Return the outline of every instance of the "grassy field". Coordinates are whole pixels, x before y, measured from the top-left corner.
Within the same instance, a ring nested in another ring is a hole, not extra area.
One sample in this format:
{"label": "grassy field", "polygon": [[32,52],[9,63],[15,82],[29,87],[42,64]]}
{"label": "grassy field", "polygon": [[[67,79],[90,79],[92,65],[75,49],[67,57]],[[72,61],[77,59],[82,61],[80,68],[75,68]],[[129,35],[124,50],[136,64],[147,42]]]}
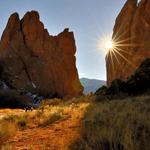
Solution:
{"label": "grassy field", "polygon": [[17,109],[13,114],[13,110],[1,110],[1,115],[3,111],[3,113],[6,114],[0,121],[0,144],[1,142],[0,149],[6,150],[7,149],[11,150],[16,149],[38,149],[42,150],[49,149],[53,150],[54,149],[66,149],[66,146],[70,145],[76,138],[77,137],[79,137],[79,127],[80,121],[84,113],[86,108],[89,104],[86,100],[88,98],[84,97],[82,97],[78,99],[73,99],[69,101],[65,102],[64,101],[60,99],[56,99],[46,100],[42,103],[40,108],[32,111],[33,112],[26,112],[22,110],[18,110],[19,114],[17,114]]}
{"label": "grassy field", "polygon": [[76,141],[70,146],[70,149],[79,150],[149,150],[150,148],[150,96],[141,96],[139,97],[132,97],[121,100],[104,101],[102,102],[92,103],[88,106],[85,114],[81,123],[80,138]]}
{"label": "grassy field", "polygon": [[[39,149],[44,150],[48,149],[77,150],[149,150],[150,146],[150,96],[129,97],[125,99],[121,100],[101,101],[95,101],[95,96],[84,96],[82,97],[65,102],[59,99],[47,100],[42,104],[40,108],[31,112],[24,112],[17,114],[16,113],[13,114],[8,111],[5,116],[0,121],[0,135],[1,149],[5,150],[6,149],[23,148],[30,149]],[[41,148],[41,143],[44,143],[42,147]],[[38,140],[39,145],[36,144]],[[25,134],[25,137],[22,136]],[[25,146],[26,141],[26,148]]]}

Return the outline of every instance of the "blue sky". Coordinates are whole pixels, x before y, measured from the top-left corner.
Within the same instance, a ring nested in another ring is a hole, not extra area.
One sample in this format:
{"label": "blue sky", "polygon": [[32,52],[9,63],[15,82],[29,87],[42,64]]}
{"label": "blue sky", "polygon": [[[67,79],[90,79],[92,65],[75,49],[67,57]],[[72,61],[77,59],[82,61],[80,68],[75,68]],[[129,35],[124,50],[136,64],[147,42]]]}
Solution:
{"label": "blue sky", "polygon": [[48,30],[51,35],[55,35],[61,32],[64,28],[69,27],[70,30],[73,31],[75,36],[77,49],[76,58],[77,56],[77,62],[76,62],[78,70],[80,77],[84,77],[91,78],[106,80],[105,61],[105,55],[102,49],[97,49],[97,40],[107,34],[111,34],[115,21],[115,19],[118,14],[126,1],[127,0],[0,0],[0,36],[5,27],[9,16],[14,12],[18,12],[21,18],[27,11],[36,10],[40,13],[40,19]]}

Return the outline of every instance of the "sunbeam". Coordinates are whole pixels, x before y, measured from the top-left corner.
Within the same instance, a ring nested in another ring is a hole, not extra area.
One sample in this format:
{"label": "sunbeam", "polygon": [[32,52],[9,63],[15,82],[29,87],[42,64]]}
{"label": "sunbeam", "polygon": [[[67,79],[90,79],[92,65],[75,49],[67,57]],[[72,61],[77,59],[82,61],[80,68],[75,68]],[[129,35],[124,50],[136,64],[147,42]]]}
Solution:
{"label": "sunbeam", "polygon": [[126,31],[120,32],[123,30],[121,29],[120,28],[116,34],[112,36],[110,33],[108,36],[108,34],[104,36],[104,37],[99,40],[97,45],[98,49],[103,50],[103,52],[106,56],[106,59],[110,59],[112,68],[114,70],[116,65],[114,64],[118,63],[119,64],[121,59],[122,59],[128,63],[133,68],[135,68],[135,66],[131,60],[132,59],[130,51],[125,51],[126,47],[132,48],[133,47],[140,46],[140,44],[133,43],[132,41],[134,41],[134,37],[129,38],[125,38],[128,31]]}

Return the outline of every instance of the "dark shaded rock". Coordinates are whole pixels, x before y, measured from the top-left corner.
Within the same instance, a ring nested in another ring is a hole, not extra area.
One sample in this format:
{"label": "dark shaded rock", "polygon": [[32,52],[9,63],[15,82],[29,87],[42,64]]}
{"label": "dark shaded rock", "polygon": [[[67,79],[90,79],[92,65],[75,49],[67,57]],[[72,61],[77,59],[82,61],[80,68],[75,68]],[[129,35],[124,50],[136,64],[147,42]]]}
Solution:
{"label": "dark shaded rock", "polygon": [[5,89],[5,90],[10,88],[6,85],[6,83],[0,80],[0,90]]}
{"label": "dark shaded rock", "polygon": [[21,95],[19,95],[16,91],[12,90],[0,90],[0,108],[24,108],[28,106],[34,106],[33,103],[32,99],[29,98],[29,97]]}
{"label": "dark shaded rock", "polygon": [[1,79],[6,82],[9,87],[16,90],[20,93],[21,92],[27,93],[29,92],[34,93],[38,93],[46,97],[55,97],[68,98],[81,95],[83,90],[83,88],[80,83],[76,67],[76,61],[75,54],[76,50],[75,41],[74,37],[73,32],[69,32],[69,29],[66,29],[61,33],[56,36],[51,36],[44,27],[43,23],[39,19],[39,15],[37,11],[32,11],[26,13],[24,17],[20,20],[17,13],[12,14],[9,19],[6,27],[3,33],[0,43],[0,51],[1,75]]}
{"label": "dark shaded rock", "polygon": [[117,98],[123,97],[123,98],[127,96],[133,96],[143,94],[150,91],[150,59],[146,59],[146,60],[142,62],[142,63],[139,67],[135,72],[126,82],[119,79],[114,80],[111,85],[111,86],[107,88],[108,87],[103,87],[97,90],[95,94],[97,95],[101,95],[105,96],[109,98]]}
{"label": "dark shaded rock", "polygon": [[150,90],[150,59],[148,59],[144,61],[136,71],[134,75],[133,74],[129,80],[127,80],[126,84],[128,93],[134,95],[143,93],[149,90]]}

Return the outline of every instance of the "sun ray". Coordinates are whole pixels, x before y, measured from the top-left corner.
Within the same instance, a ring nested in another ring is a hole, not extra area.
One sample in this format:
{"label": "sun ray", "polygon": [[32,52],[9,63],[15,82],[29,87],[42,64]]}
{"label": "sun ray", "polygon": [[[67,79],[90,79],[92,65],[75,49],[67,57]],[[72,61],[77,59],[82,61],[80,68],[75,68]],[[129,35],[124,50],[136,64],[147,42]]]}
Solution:
{"label": "sun ray", "polygon": [[116,50],[114,50],[119,56],[120,54],[120,58],[121,57],[127,62],[134,68],[135,68],[135,65],[129,60],[124,56]]}
{"label": "sun ray", "polygon": [[138,45],[136,44],[116,44],[116,46],[121,47],[134,47]]}
{"label": "sun ray", "polygon": [[127,32],[128,34],[128,30],[127,30],[123,32],[121,32],[122,28],[120,27],[116,34],[112,36],[113,41],[115,39],[117,41],[119,41],[122,37],[123,39],[123,37]]}
{"label": "sun ray", "polygon": [[110,35],[110,33],[108,37],[108,34],[103,37],[98,43],[98,48],[102,50],[103,50],[104,54],[106,54],[106,60],[110,59],[110,65],[112,68],[112,73],[114,73],[114,70],[118,63],[119,65],[121,60],[122,59],[129,64],[130,64],[130,66],[134,68],[136,67],[132,61],[132,54],[130,50],[135,47],[138,46],[142,45],[140,44],[134,43],[135,39],[135,37],[133,36],[129,38],[125,38],[128,33],[128,30],[124,30],[123,32],[121,26],[115,35]]}
{"label": "sun ray", "polygon": [[115,52],[113,51],[112,50],[113,56],[114,54],[116,61],[117,59],[117,63],[119,63],[119,61],[118,57],[117,57]]}
{"label": "sun ray", "polygon": [[119,53],[120,51],[127,54],[128,55],[132,55],[130,53],[118,47],[115,47],[114,52],[116,49]]}
{"label": "sun ray", "polygon": [[129,41],[131,39],[127,38],[126,39],[117,41],[116,39],[113,39],[115,42],[117,44]]}
{"label": "sun ray", "polygon": [[110,56],[112,68],[112,72],[114,75],[114,63],[112,53],[110,51]]}

